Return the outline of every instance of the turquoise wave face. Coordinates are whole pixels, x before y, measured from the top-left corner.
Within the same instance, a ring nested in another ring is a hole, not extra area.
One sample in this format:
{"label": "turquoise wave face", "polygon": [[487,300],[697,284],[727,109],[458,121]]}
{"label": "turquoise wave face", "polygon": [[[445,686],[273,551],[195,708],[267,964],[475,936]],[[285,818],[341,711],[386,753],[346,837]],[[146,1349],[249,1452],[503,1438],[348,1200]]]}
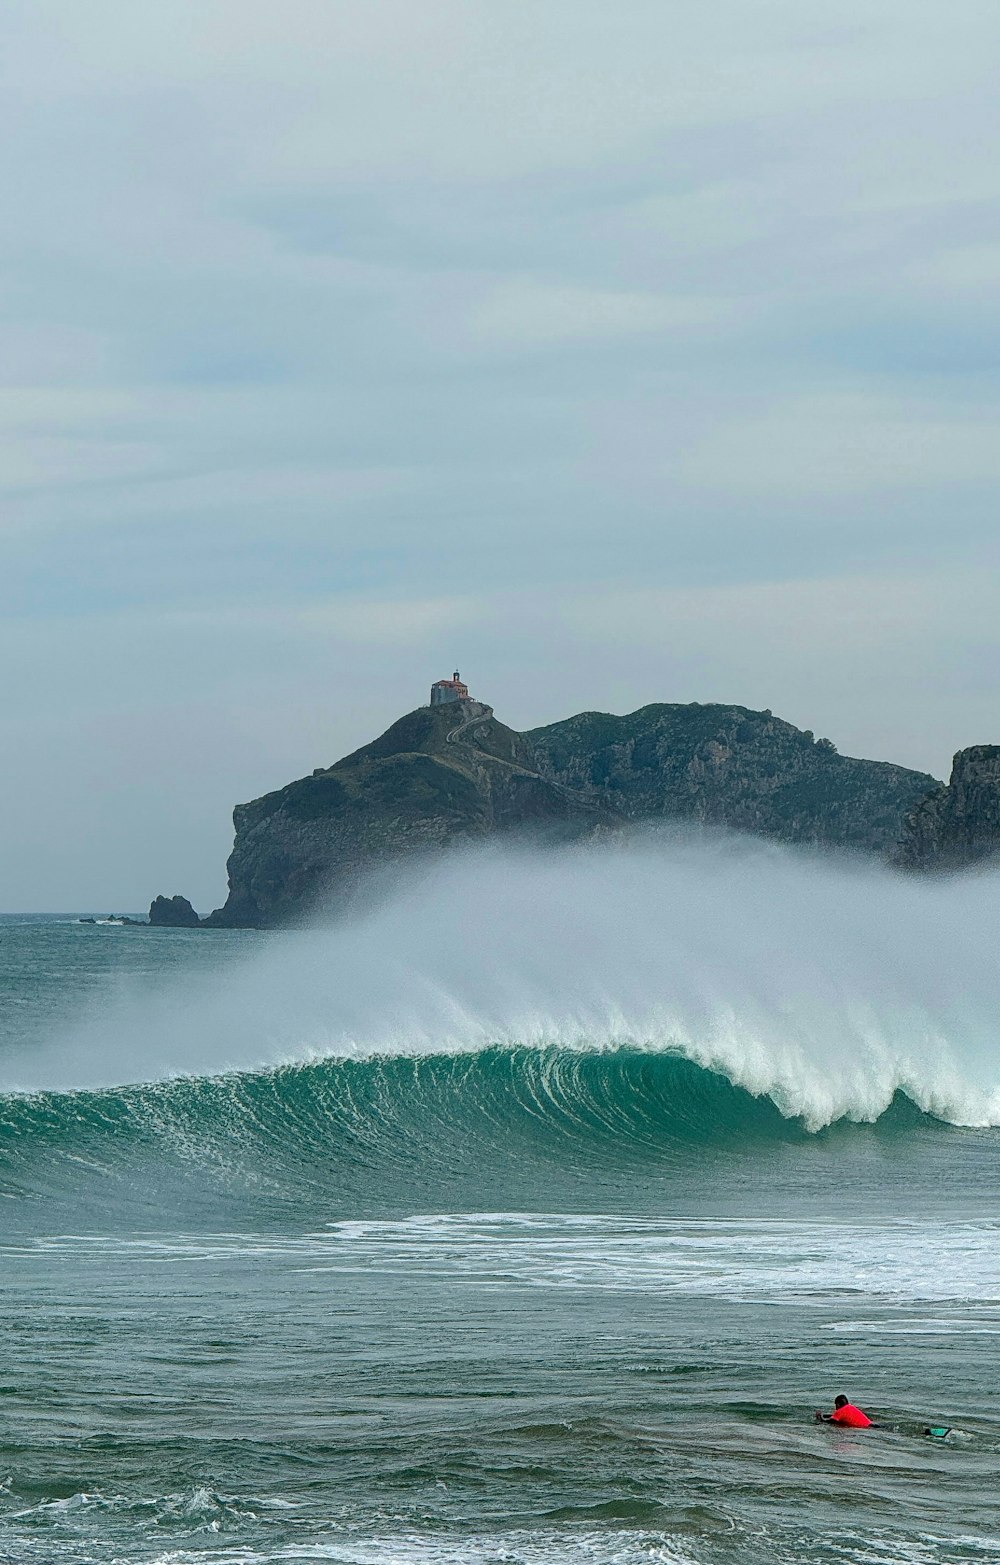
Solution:
{"label": "turquoise wave face", "polygon": [[379,906],[328,927],[269,936],[65,924],[4,929],[0,985],[0,1183],[16,1221],[135,1225],[256,1226],[420,1210],[621,1210],[632,1200],[729,1211],[780,1201],[818,1212],[824,1204],[882,1207],[890,1190],[904,1208],[994,1189],[992,1125],[1000,1124],[998,1054],[1000,901],[994,877],[920,884],[875,868],[726,839],[645,843],[565,855],[471,854],[401,883]]}
{"label": "turquoise wave face", "polygon": [[[0,974],[0,1091],[94,1088],[177,1077],[250,1073],[316,1059],[481,1054],[497,1048],[601,1054],[624,1049],[686,1058],[817,1128],[845,1119],[877,1121],[900,1091],[926,1111],[958,1125],[1000,1125],[998,1054],[1000,901],[991,875],[955,883],[917,883],[878,869],[721,839],[555,855],[470,855],[404,882],[381,905],[327,927],[268,937],[71,925],[43,931],[6,931]],[[606,1067],[580,1067],[578,1091],[604,1102]],[[628,1091],[617,1076],[606,1092]]]}
{"label": "turquoise wave face", "polygon": [[497,1047],[469,1053],[322,1061],[270,1070],[89,1091],[0,1098],[0,1193],[38,1203],[88,1210],[94,1219],[154,1223],[160,1211],[198,1223],[237,1220],[265,1225],[272,1219],[415,1209],[492,1209],[501,1193],[507,1206],[526,1209],[598,1195],[613,1203],[634,1198],[635,1184],[659,1175],[677,1201],[694,1185],[703,1201],[707,1184],[746,1183],[755,1164],[760,1176],[827,1191],[847,1165],[877,1181],[887,1165],[918,1162],[929,1168],[955,1137],[977,1140],[977,1133],[950,1130],[900,1095],[873,1127],[842,1123],[813,1133],[799,1117],[786,1117],[768,1096],[757,1096],[683,1057],[629,1048],[596,1051]]}
{"label": "turquoise wave face", "polygon": [[[50,924],[0,929],[0,1300],[5,1341],[0,1439],[0,1557],[20,1562],[224,1565],[326,1558],[348,1565],[539,1565],[742,1564],[746,1559],[928,1565],[997,1558],[998,1135],[996,1121],[998,989],[992,890],[918,891],[853,872],[759,862],[744,877],[729,859],[512,866],[497,883],[455,873],[368,922],[283,937]],[[875,1439],[813,1422],[844,1391],[883,1423]],[[921,1429],[939,1421],[958,1431],[951,1443],[923,1439]]]}

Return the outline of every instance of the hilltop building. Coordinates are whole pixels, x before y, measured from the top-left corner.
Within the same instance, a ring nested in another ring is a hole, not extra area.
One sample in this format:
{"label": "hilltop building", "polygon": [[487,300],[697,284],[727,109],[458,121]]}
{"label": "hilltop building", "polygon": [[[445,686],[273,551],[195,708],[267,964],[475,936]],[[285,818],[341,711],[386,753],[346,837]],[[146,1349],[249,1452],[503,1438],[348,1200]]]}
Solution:
{"label": "hilltop building", "polygon": [[457,669],[452,678],[440,680],[431,685],[430,705],[434,706],[453,701],[469,699],[469,688],[461,680]]}

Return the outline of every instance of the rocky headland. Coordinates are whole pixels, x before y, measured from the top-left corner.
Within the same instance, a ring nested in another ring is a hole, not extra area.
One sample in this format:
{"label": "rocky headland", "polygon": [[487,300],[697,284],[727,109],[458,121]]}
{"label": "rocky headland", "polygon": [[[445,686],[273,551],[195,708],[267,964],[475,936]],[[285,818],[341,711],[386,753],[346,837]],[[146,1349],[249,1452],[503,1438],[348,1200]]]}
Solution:
{"label": "rocky headland", "polygon": [[497,721],[488,705],[465,699],[418,709],[398,720],[380,737],[335,764],[234,810],[235,842],[228,866],[230,893],[225,905],[204,920],[208,926],[268,927],[297,921],[329,897],[357,892],[375,868],[454,845],[508,835],[564,842],[580,838],[613,821],[605,804],[540,773],[528,739]]}
{"label": "rocky headland", "polygon": [[[343,759],[234,810],[235,844],[228,863],[229,893],[226,904],[201,922],[208,927],[272,927],[299,922],[321,905],[341,905],[384,866],[458,845],[504,838],[563,843],[629,828],[633,823],[676,821],[721,826],[784,841],[890,855],[918,802],[943,790],[934,777],[891,764],[840,756],[833,744],[764,712],[726,705],[651,705],[624,717],[590,712],[522,734],[507,728],[484,703],[463,698],[419,708],[398,720],[379,738]],[[157,923],[167,923],[179,898],[157,899]]]}
{"label": "rocky headland", "polygon": [[893,858],[903,868],[926,871],[955,871],[983,863],[1000,853],[1000,745],[979,745],[962,750],[955,755],[949,784],[937,787],[915,802],[904,819],[901,836]]}

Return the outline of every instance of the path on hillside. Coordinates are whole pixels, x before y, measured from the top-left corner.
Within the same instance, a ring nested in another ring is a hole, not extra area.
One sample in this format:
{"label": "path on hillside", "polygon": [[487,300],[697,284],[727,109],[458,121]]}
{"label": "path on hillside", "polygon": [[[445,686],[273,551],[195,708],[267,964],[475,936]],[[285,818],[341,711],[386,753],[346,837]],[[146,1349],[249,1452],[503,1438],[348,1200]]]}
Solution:
{"label": "path on hillside", "polygon": [[493,708],[483,703],[477,703],[482,706],[482,710],[474,715],[464,718],[462,722],[449,731],[446,736],[446,742],[451,743],[457,742],[460,735],[467,729],[480,722],[488,720],[494,716]]}
{"label": "path on hillside", "polygon": [[[485,751],[480,753],[494,764],[507,767],[525,777],[536,777],[547,783],[554,791],[575,805],[587,809],[604,811],[609,808],[607,801],[587,795],[570,786],[532,770],[515,761]],[[480,703],[482,710],[474,715],[466,717],[446,734],[446,743],[457,743],[467,730],[494,717],[493,707]]]}

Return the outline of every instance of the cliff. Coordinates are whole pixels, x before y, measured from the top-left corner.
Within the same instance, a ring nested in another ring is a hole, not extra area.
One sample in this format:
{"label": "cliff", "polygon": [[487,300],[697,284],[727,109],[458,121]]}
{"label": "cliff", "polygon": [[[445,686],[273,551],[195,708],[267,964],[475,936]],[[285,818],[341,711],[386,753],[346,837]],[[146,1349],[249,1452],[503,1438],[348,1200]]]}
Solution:
{"label": "cliff", "polygon": [[203,922],[228,927],[267,927],[295,922],[328,899],[343,899],[379,866],[457,844],[513,836],[569,841],[635,821],[684,820],[721,825],[785,840],[885,852],[896,842],[908,807],[938,784],[932,777],[889,764],[840,757],[832,745],[763,712],[718,705],[653,705],[624,717],[590,712],[522,735],[499,723],[488,706],[464,700],[415,710],[395,723],[381,737],[333,765],[236,809],[227,902]]}
{"label": "cliff", "polygon": [[948,786],[938,786],[913,805],[905,817],[900,841],[893,861],[907,869],[952,871],[983,862],[1000,853],[1000,745],[977,745],[956,753]]}
{"label": "cliff", "polygon": [[685,819],[762,835],[793,843],[819,844],[883,853],[896,843],[907,808],[938,783],[929,776],[896,765],[841,756],[830,742],[774,717],[769,711],[696,704],[650,705],[624,717],[588,712],[527,733],[542,773],[594,799],[608,799],[627,819]]}
{"label": "cliff", "polygon": [[266,927],[297,921],[327,897],[352,890],[373,867],[456,844],[515,834],[565,841],[588,834],[609,817],[600,803],[580,796],[538,773],[529,741],[496,720],[490,707],[474,701],[454,701],[442,706],[420,708],[397,721],[381,737],[328,768],[234,810],[236,840],[228,865],[230,891],[226,904],[204,921],[210,925]]}

